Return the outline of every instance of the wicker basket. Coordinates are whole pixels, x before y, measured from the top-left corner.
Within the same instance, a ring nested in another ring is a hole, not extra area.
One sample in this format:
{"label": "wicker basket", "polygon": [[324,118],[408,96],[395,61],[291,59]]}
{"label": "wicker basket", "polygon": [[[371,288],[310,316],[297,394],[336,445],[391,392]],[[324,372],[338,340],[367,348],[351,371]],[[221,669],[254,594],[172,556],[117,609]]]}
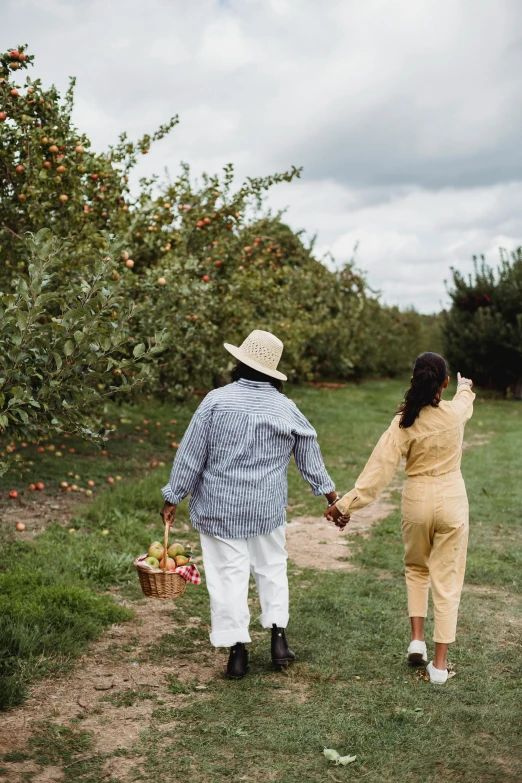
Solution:
{"label": "wicker basket", "polygon": [[178,574],[168,570],[166,566],[167,560],[169,525],[165,525],[164,544],[164,559],[165,567],[162,569],[152,569],[144,565],[140,562],[140,558],[134,561],[138,574],[141,588],[144,595],[151,598],[164,599],[178,598],[182,596],[186,587],[186,580]]}

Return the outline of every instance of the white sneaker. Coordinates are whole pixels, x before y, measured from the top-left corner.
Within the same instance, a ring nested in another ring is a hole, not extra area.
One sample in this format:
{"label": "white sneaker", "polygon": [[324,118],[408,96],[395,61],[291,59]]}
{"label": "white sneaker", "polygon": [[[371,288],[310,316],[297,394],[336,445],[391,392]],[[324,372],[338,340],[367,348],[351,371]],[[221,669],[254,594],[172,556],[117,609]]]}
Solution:
{"label": "white sneaker", "polygon": [[426,668],[430,678],[431,684],[439,684],[441,685],[446,683],[448,679],[448,670],[446,669],[442,670],[435,668],[432,660]]}
{"label": "white sneaker", "polygon": [[427,649],[424,641],[414,640],[410,642],[407,653],[408,664],[415,666],[419,666],[427,663]]}

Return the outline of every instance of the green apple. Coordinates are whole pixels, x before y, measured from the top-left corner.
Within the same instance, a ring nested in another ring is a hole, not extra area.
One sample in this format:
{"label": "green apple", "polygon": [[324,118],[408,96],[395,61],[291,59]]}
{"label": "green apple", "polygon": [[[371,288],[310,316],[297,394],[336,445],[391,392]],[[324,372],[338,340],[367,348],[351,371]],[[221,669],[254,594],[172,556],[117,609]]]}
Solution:
{"label": "green apple", "polygon": [[184,553],[184,546],[179,543],[174,543],[176,544],[172,544],[168,549],[167,552],[170,557],[174,558],[179,555],[183,555]]}
{"label": "green apple", "polygon": [[156,557],[148,556],[144,561],[146,564],[153,568],[159,568],[159,561]]}
{"label": "green apple", "polygon": [[150,546],[148,552],[148,556],[156,558],[158,561],[162,559],[164,551],[163,548],[159,542],[153,542]]}
{"label": "green apple", "polygon": [[185,565],[189,562],[189,558],[182,555],[176,555],[175,560],[176,566],[181,566]]}

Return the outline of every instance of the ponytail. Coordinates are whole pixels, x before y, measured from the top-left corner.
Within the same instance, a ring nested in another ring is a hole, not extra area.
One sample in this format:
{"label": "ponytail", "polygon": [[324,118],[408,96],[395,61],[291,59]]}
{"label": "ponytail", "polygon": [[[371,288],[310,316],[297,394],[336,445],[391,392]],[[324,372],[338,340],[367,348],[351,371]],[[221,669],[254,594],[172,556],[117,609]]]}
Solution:
{"label": "ponytail", "polygon": [[415,363],[410,388],[405,392],[404,400],[399,407],[400,421],[398,425],[402,428],[407,428],[413,425],[423,408],[428,406],[438,407],[440,400],[440,389],[448,374],[448,368],[445,359],[436,353],[429,352],[419,355]]}

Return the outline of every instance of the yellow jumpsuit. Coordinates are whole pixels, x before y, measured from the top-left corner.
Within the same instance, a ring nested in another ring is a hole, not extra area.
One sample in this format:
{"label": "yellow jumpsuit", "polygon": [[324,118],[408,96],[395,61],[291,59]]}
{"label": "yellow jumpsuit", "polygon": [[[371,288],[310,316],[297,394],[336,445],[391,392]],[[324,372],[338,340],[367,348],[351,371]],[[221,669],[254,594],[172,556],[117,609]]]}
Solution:
{"label": "yellow jumpsuit", "polygon": [[338,501],[337,506],[344,515],[370,504],[388,486],[404,455],[408,479],[402,495],[402,533],[405,550],[405,566],[409,616],[427,617],[429,587],[431,583],[435,620],[433,640],[440,643],[452,643],[455,639],[457,617],[465,570],[469,523],[469,509],[465,485],[460,470],[465,422],[472,416],[475,395],[467,383],[461,383],[452,401],[441,401],[438,407],[426,406],[410,428],[399,428],[399,415],[394,418],[389,428],[382,436],[352,490]]}

